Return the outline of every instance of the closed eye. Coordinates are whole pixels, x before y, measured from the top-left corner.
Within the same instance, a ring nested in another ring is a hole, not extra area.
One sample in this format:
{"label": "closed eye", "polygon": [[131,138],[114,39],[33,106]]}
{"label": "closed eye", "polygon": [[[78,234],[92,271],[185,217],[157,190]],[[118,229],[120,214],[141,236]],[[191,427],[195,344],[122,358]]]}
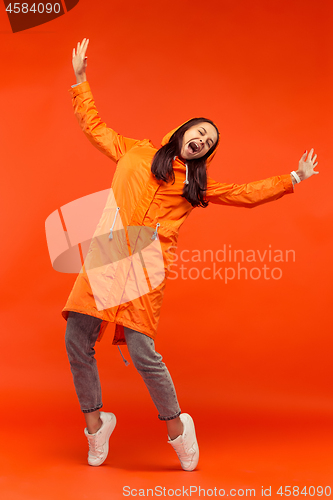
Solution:
{"label": "closed eye", "polygon": [[[209,140],[210,142],[209,147],[210,149],[213,145],[213,142],[210,138]],[[201,135],[205,135],[199,128],[198,131],[199,131]]]}

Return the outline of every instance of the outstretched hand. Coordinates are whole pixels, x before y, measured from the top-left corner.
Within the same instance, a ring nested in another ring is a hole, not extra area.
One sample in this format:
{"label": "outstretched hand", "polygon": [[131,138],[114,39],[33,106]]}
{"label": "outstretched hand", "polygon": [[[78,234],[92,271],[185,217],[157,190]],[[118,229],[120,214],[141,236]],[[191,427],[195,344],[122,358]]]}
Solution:
{"label": "outstretched hand", "polygon": [[84,38],[81,43],[78,42],[76,50],[74,47],[72,54],[72,63],[74,71],[77,81],[77,83],[81,83],[86,80],[86,74],[87,62],[86,51],[89,43],[89,39]]}
{"label": "outstretched hand", "polygon": [[314,149],[312,148],[309,153],[305,152],[299,161],[299,167],[297,171],[297,173],[301,180],[302,181],[312,176],[312,175],[319,174],[319,172],[314,170],[314,169],[318,164],[318,162],[314,163],[317,157],[316,153],[312,158],[313,152],[314,154]]}

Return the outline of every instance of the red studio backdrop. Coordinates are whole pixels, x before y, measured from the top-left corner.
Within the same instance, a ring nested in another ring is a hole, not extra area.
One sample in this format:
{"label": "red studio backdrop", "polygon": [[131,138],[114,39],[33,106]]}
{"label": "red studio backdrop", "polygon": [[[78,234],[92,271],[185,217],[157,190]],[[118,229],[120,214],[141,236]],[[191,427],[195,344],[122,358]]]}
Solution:
{"label": "red studio backdrop", "polygon": [[[332,474],[333,415],[332,332],[332,262],[333,240],[332,166],[333,6],[331,1],[196,0],[144,1],[84,0],[60,3],[47,17],[47,4],[40,3],[24,17],[24,4],[0,4],[1,68],[1,209],[2,235],[1,258],[1,313],[2,339],[0,491],[1,499],[38,499],[119,498],[147,495],[148,487],[158,497],[157,485],[164,489],[165,496],[223,496],[245,496],[247,487],[260,496],[278,497],[303,491],[329,497]],[[157,148],[167,132],[194,116],[206,116],[218,124],[222,143],[208,173],[216,181],[241,184],[295,171],[303,152],[314,148],[320,173],[295,186],[294,193],[274,202],[250,209],[213,205],[195,210],[181,229],[175,265],[167,284],[155,346],[171,371],[182,411],[190,413],[195,420],[201,455],[198,469],[190,474],[181,471],[177,458],[167,444],[166,430],[133,363],[126,367],[112,342],[114,326],[110,324],[96,350],[102,385],[104,409],[116,413],[118,421],[106,463],[96,470],[86,464],[87,444],[83,433],[84,421],[77,401],[64,344],[66,322],[60,315],[77,275],[53,270],[46,239],[45,221],[52,212],[74,200],[110,188],[116,165],[87,142],[74,116],[68,88],[76,82],[71,63],[72,49],[85,37],[89,38],[87,75],[99,113],[107,125],[126,137],[151,139]]]}

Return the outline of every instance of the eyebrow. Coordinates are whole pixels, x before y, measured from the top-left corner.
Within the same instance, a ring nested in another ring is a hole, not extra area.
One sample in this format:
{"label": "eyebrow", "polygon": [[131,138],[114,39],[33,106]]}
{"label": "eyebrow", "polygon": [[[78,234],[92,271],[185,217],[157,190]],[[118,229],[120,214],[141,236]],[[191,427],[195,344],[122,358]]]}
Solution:
{"label": "eyebrow", "polygon": [[[207,135],[207,132],[205,128],[201,126],[200,128],[202,128],[205,132]],[[214,141],[210,138],[208,139],[212,141],[212,146],[214,143]]]}

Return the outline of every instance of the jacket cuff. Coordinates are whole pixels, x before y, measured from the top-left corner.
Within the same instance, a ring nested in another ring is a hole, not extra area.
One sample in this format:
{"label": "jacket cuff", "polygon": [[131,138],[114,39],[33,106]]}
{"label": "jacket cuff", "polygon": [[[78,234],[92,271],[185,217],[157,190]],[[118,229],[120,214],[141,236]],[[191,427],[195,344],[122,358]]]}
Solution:
{"label": "jacket cuff", "polygon": [[280,176],[286,193],[294,193],[294,186],[290,174],[287,174]]}
{"label": "jacket cuff", "polygon": [[70,94],[74,97],[82,93],[91,91],[88,81],[85,81],[69,89]]}

